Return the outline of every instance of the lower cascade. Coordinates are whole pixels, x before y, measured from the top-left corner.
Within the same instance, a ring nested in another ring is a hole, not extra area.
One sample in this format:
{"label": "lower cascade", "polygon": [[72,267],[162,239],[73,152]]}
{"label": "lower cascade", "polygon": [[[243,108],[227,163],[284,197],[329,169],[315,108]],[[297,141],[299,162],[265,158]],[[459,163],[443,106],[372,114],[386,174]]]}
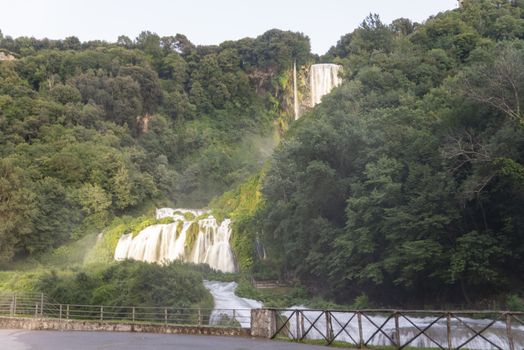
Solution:
{"label": "lower cascade", "polygon": [[234,320],[239,323],[242,328],[251,328],[251,309],[262,308],[262,303],[258,301],[237,296],[235,292],[238,285],[236,282],[203,281],[205,286],[213,296],[214,302],[214,309],[210,319],[210,325],[219,325],[224,318]]}
{"label": "lower cascade", "polygon": [[158,263],[168,263],[175,260],[181,260],[198,264],[203,263],[208,264],[211,268],[224,272],[236,272],[236,266],[234,256],[229,242],[231,235],[230,219],[226,219],[219,223],[216,218],[207,211],[199,210],[162,208],[156,210],[156,219],[173,218],[173,223],[151,225],[142,230],[135,236],[131,233],[125,234],[119,239],[114,256],[115,260],[132,259],[142,261]]}

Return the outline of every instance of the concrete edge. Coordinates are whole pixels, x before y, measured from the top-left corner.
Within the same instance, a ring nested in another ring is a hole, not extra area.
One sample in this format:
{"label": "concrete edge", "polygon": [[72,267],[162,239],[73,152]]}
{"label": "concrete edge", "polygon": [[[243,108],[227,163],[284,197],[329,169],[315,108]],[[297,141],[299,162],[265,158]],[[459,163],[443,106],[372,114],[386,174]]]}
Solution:
{"label": "concrete edge", "polygon": [[192,326],[152,324],[116,322],[73,320],[42,318],[34,318],[12,317],[0,316],[0,329],[48,330],[69,331],[94,331],[117,332],[137,332],[167,334],[209,335],[222,336],[250,336],[250,329],[227,327],[197,326]]}

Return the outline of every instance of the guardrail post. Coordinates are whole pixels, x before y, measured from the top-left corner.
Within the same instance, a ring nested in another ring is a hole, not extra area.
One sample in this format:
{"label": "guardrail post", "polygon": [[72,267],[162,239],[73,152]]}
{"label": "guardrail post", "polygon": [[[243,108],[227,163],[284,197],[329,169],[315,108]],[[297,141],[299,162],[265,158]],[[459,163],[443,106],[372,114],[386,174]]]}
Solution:
{"label": "guardrail post", "polygon": [[43,317],[44,301],[44,293],[40,293],[40,313],[41,317]]}
{"label": "guardrail post", "polygon": [[301,338],[300,331],[300,324],[299,319],[300,311],[298,310],[295,311],[296,325],[296,339],[297,343]]}
{"label": "guardrail post", "polygon": [[103,311],[103,306],[100,306],[100,321],[103,321],[103,315],[104,309]]}
{"label": "guardrail post", "polygon": [[451,313],[448,313],[447,316],[447,334],[448,346],[448,350],[452,350],[452,343],[451,326]]}
{"label": "guardrail post", "polygon": [[300,324],[301,334],[304,334],[305,332],[304,319],[304,315],[305,314],[301,313],[300,318]]}
{"label": "guardrail post", "polygon": [[132,310],[132,322],[135,322],[135,308],[133,305]]}
{"label": "guardrail post", "polygon": [[364,345],[363,331],[362,324],[362,316],[361,312],[357,312],[358,329],[359,335],[359,348],[362,349]]}
{"label": "guardrail post", "polygon": [[17,302],[17,296],[15,292],[13,295],[13,315],[11,316],[16,316]]}
{"label": "guardrail post", "polygon": [[395,311],[395,330],[396,344],[397,348],[400,348],[401,346],[400,330],[399,323],[399,312],[397,311]]}
{"label": "guardrail post", "polygon": [[507,336],[508,340],[509,350],[515,350],[513,337],[512,330],[512,316],[510,313],[506,313],[506,324]]}

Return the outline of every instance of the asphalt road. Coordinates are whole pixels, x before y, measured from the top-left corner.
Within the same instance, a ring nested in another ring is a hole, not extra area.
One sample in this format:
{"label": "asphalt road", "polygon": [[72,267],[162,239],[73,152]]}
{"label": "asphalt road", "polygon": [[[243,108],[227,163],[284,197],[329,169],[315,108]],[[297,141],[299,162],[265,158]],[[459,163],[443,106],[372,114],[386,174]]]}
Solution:
{"label": "asphalt road", "polygon": [[33,331],[0,329],[0,350],[136,350],[201,350],[321,350],[325,350],[326,346],[316,346],[266,340],[237,337],[202,336],[184,335],[174,335],[139,333],[99,332],[79,332],[69,331],[65,332],[55,331]]}

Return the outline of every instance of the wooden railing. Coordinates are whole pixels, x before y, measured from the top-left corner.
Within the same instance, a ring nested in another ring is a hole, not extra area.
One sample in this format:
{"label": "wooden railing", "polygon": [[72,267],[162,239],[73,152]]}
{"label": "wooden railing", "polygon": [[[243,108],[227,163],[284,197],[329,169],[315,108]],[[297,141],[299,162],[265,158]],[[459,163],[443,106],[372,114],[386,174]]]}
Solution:
{"label": "wooden railing", "polygon": [[403,349],[411,347],[422,348],[457,349],[482,349],[519,350],[524,348],[524,313],[503,311],[427,311],[415,310],[411,311],[389,310],[351,310],[347,311],[331,310],[274,309],[275,329],[271,338],[284,338],[299,342],[312,341],[329,345],[335,344],[355,348],[366,348],[370,346],[390,346],[396,349]]}

